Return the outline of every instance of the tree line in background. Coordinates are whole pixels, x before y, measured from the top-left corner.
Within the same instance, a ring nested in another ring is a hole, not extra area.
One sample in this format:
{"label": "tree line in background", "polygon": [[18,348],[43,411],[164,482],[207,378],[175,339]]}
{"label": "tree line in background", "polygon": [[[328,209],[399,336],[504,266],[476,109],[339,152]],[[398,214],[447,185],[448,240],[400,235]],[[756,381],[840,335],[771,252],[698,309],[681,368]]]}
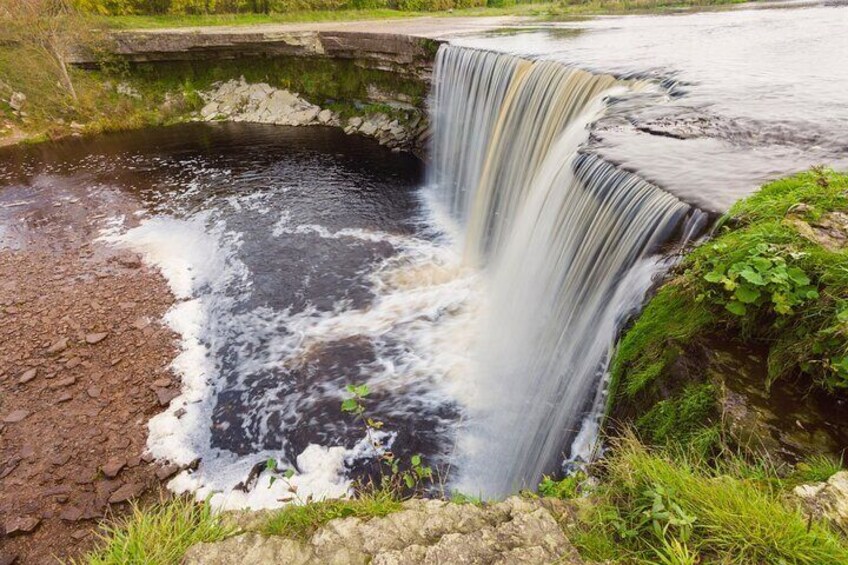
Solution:
{"label": "tree line in background", "polygon": [[85,12],[106,15],[152,15],[175,14],[183,15],[202,14],[223,14],[252,13],[265,14],[312,10],[375,9],[394,9],[406,11],[430,11],[489,6],[505,6],[528,1],[529,0],[72,0],[76,7]]}

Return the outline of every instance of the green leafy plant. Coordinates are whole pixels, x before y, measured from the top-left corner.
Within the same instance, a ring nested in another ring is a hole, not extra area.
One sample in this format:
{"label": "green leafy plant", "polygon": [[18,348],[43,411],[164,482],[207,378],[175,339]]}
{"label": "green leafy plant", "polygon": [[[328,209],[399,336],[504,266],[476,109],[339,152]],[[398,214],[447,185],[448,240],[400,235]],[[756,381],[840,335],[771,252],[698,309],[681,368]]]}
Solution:
{"label": "green leafy plant", "polygon": [[[820,297],[817,288],[812,284],[809,276],[799,267],[790,265],[782,255],[784,251],[779,246],[766,243],[761,243],[749,251],[746,257],[727,266],[716,260],[712,261],[712,269],[702,277],[705,281],[715,286],[720,286],[723,291],[713,291],[700,295],[699,299],[714,297],[729,311],[738,316],[745,316],[749,309],[768,304],[774,312],[780,315],[787,315],[792,313],[795,306]],[[788,252],[789,257],[796,260],[803,256],[796,252]],[[717,251],[722,251],[723,243],[715,243],[712,247]]]}
{"label": "green leafy plant", "polygon": [[665,540],[670,531],[676,539],[685,542],[691,537],[693,525],[697,518],[693,515],[686,513],[675,499],[676,492],[675,488],[656,483],[644,491],[643,496],[645,502],[638,512],[641,518],[636,529],[640,530],[648,524],[658,539]]}
{"label": "green leafy plant", "polygon": [[542,496],[563,499],[565,500],[575,498],[579,496],[582,483],[587,479],[587,475],[583,471],[578,471],[558,481],[549,476],[545,475],[538,488],[538,493]]}
{"label": "green leafy plant", "polygon": [[383,443],[375,432],[383,428],[384,423],[367,416],[365,402],[370,393],[369,387],[364,384],[356,385],[350,384],[346,386],[346,390],[351,396],[341,402],[341,411],[354,415],[364,426],[368,440],[374,451],[379,454],[382,462],[388,469],[390,473],[383,477],[383,488],[402,485],[410,490],[414,490],[424,483],[433,481],[433,472],[431,467],[424,465],[423,459],[420,454],[413,455],[404,469],[400,458],[395,456]]}

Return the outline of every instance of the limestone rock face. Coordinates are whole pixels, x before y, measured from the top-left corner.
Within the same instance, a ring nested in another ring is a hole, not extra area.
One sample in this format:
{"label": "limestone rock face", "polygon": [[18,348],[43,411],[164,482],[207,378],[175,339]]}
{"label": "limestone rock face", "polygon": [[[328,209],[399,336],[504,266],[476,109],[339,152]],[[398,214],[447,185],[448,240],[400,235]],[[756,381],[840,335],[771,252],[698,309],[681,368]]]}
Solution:
{"label": "limestone rock face", "polygon": [[792,493],[800,500],[802,504],[814,517],[823,518],[829,521],[848,535],[848,471],[840,471],[829,478],[827,482],[797,486]]}
{"label": "limestone rock face", "polygon": [[220,542],[199,544],[189,549],[184,560],[185,564],[204,565],[284,563],[301,565],[332,564],[412,565],[438,563],[455,565],[472,564],[545,564],[578,565],[584,563],[566,538],[550,511],[540,501],[515,498],[488,506],[462,505],[436,500],[414,500],[406,502],[403,510],[384,517],[367,520],[352,518],[333,520],[320,529],[306,542],[275,536],[268,537],[255,533],[245,533]]}
{"label": "limestone rock face", "polygon": [[[265,83],[248,83],[243,78],[217,84],[215,88],[203,94],[205,104],[199,114],[199,119],[206,121],[228,121],[262,123],[291,126],[305,126],[318,125],[343,127],[341,117],[329,109],[324,109],[305,100],[297,94],[284,89],[277,89]],[[429,128],[421,119],[415,119],[406,128],[382,112],[367,116],[350,118],[344,127],[344,131],[349,134],[358,134],[374,138],[381,144],[395,150],[405,150],[423,145],[422,138]]]}

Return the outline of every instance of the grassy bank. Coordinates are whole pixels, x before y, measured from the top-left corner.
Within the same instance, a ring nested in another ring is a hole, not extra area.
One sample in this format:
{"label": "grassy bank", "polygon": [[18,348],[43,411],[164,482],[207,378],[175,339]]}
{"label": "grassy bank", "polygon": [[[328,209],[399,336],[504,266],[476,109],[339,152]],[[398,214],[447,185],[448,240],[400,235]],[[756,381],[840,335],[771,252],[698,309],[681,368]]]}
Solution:
{"label": "grassy bank", "polygon": [[[802,483],[825,480],[840,469],[837,463],[823,458],[793,467],[777,467],[767,462],[750,460],[728,450],[709,458],[690,448],[648,448],[630,434],[612,442],[609,457],[590,466],[591,481],[582,473],[558,482],[547,479],[539,489],[540,495],[568,501],[565,512],[558,511],[561,527],[584,559],[615,564],[645,563],[675,565],[702,563],[737,563],[829,565],[848,562],[848,545],[828,524],[803,512],[788,495],[793,487]],[[363,491],[354,499],[317,501],[260,514],[233,516],[211,514],[208,505],[180,498],[144,509],[136,508],[128,518],[104,526],[98,548],[79,559],[78,564],[111,565],[131,563],[178,564],[191,544],[215,541],[246,531],[304,541],[332,520],[355,517],[367,521],[404,509],[399,490]]]}
{"label": "grassy bank", "polygon": [[672,279],[660,289],[622,340],[612,365],[614,404],[635,405],[641,413],[637,425],[648,439],[660,441],[672,436],[682,439],[715,411],[704,375],[695,367],[679,370],[700,344],[717,337],[764,353],[768,366],[760,385],[766,390],[782,379],[800,387],[844,397],[848,389],[848,239],[848,175],[818,169],[765,185],[759,192],[735,205],[722,220],[715,237],[689,254],[676,270]]}
{"label": "grassy bank", "polygon": [[394,19],[416,17],[475,17],[516,16],[538,18],[542,20],[564,20],[595,15],[663,12],[691,8],[706,8],[740,4],[744,0],[591,0],[581,1],[525,3],[499,2],[469,6],[456,6],[450,1],[417,2],[410,5],[410,9],[399,9],[386,6],[363,9],[301,9],[287,12],[224,14],[191,14],[123,15],[99,16],[96,21],[101,26],[113,29],[148,29],[201,26],[241,26],[246,25]]}
{"label": "grassy bank", "polygon": [[[651,449],[644,446],[631,434],[613,443],[611,457],[595,465],[600,484],[588,490],[585,497],[574,500],[577,519],[566,525],[567,535],[587,559],[617,563],[655,563],[678,565],[701,563],[834,564],[848,562],[848,546],[828,525],[811,518],[796,507],[787,497],[789,490],[810,474],[786,472],[762,462],[752,463],[729,452],[710,460],[687,448]],[[818,466],[816,478],[833,473],[835,467]]]}

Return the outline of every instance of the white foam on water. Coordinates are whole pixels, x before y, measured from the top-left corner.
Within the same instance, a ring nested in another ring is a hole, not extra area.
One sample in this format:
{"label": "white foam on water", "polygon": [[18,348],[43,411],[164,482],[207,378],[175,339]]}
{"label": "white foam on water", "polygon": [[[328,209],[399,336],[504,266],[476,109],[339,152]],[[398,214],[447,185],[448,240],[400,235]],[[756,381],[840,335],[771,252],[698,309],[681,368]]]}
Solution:
{"label": "white foam on water", "polygon": [[[354,337],[369,339],[375,348],[377,361],[362,372],[362,379],[376,392],[395,393],[423,385],[426,392],[415,399],[435,406],[463,397],[471,334],[482,282],[478,273],[464,266],[457,248],[445,238],[427,239],[406,235],[356,229],[330,230],[315,224],[293,225],[290,213],[283,212],[272,233],[277,237],[287,234],[312,234],[328,238],[390,243],[398,252],[375,266],[367,278],[376,296],[370,305],[359,310],[342,301],[328,312],[309,307],[297,313],[262,306],[233,313],[232,306],[250,295],[250,272],[238,258],[239,234],[229,233],[213,213],[202,213],[186,219],[158,216],[145,219],[136,228],[124,229],[124,218],[115,219],[101,237],[106,242],[141,253],[147,263],[158,267],[178,299],[163,321],[181,337],[181,350],[171,367],[182,380],[182,394],[149,422],[148,451],[158,459],[184,466],[200,460],[197,470],[184,470],[167,484],[174,493],[193,492],[199,500],[209,497],[215,509],[272,508],[286,503],[348,495],[352,484],[344,470],[359,458],[380,456],[365,438],[349,449],[336,445],[308,445],[293,462],[287,461],[282,450],[259,450],[243,458],[223,449],[212,448],[212,417],[218,393],[225,382],[216,354],[224,342],[238,353],[237,379],[299,359],[323,344]],[[280,470],[296,466],[298,472],[286,481],[266,469],[246,491],[233,489],[247,478],[258,461],[276,459]],[[293,411],[314,400],[294,392],[284,396],[285,410]],[[387,449],[397,437],[391,429],[377,434]],[[228,198],[225,206],[236,209],[261,203],[256,199],[240,203]],[[320,390],[340,403],[345,394],[343,388]],[[268,401],[279,407],[280,397],[267,393]],[[269,432],[267,419],[262,419],[259,435]],[[249,409],[262,411],[262,398]]]}

